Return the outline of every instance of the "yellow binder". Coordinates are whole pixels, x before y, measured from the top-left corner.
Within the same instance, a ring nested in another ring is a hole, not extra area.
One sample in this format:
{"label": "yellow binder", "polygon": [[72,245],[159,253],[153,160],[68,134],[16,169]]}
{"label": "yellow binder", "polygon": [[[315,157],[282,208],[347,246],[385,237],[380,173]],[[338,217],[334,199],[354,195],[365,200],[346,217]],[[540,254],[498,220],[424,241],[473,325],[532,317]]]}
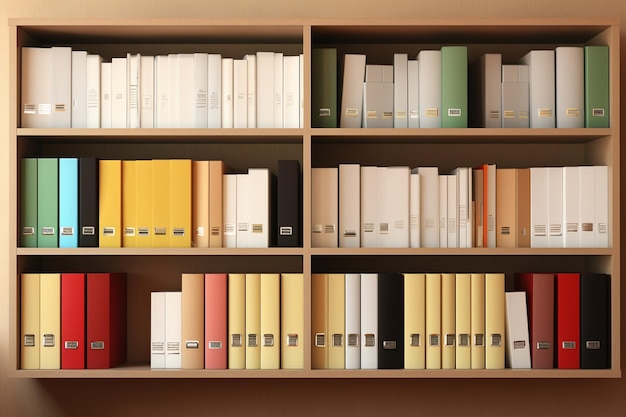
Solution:
{"label": "yellow binder", "polygon": [[187,248],[191,247],[192,237],[192,171],[191,160],[187,159],[170,160],[170,247],[180,247]]}
{"label": "yellow binder", "polygon": [[245,369],[260,369],[261,355],[261,340],[260,336],[261,326],[261,307],[260,303],[261,293],[261,283],[260,274],[246,273],[245,303],[246,332]]}
{"label": "yellow binder", "polygon": [[117,248],[121,247],[122,241],[122,233],[121,229],[122,225],[121,217],[122,213],[122,167],[121,160],[99,160],[99,247]]}
{"label": "yellow binder", "polygon": [[457,273],[456,276],[456,369],[470,369],[471,363],[471,302],[471,275],[467,273]]}
{"label": "yellow binder", "polygon": [[61,340],[61,282],[59,273],[42,273],[40,276],[40,335],[41,339],[40,358],[40,369],[60,369],[61,365],[61,350],[60,346]]}
{"label": "yellow binder", "polygon": [[430,273],[426,275],[426,332],[427,337],[426,346],[426,369],[441,369],[441,358],[442,354],[441,349],[441,275]]}
{"label": "yellow binder", "polygon": [[261,339],[261,348],[260,369],[280,369],[280,274],[276,273],[262,273],[260,279],[260,291],[261,325],[260,331]]}
{"label": "yellow binder", "polygon": [[328,369],[345,369],[345,363],[345,278],[344,274],[328,274],[328,328],[327,332],[328,356]]}
{"label": "yellow binder", "polygon": [[405,292],[404,296],[405,314],[405,350],[404,363],[406,369],[425,369],[425,345],[426,341],[425,334],[425,290],[425,274],[417,273],[408,273],[404,274],[405,282]]}
{"label": "yellow binder", "polygon": [[304,342],[303,338],[304,332],[304,278],[302,273],[288,273],[281,275],[281,365],[282,369],[303,369],[304,365]]}
{"label": "yellow binder", "polygon": [[442,345],[442,369],[455,369],[456,365],[456,346],[455,301],[455,284],[456,276],[452,273],[443,273],[441,276],[441,331],[442,337],[441,341]]}
{"label": "yellow binder", "polygon": [[311,279],[311,350],[311,365],[312,369],[324,369],[328,368],[328,342],[327,338],[328,330],[328,274],[312,274]]}
{"label": "yellow binder", "polygon": [[486,336],[485,359],[485,369],[503,369],[505,366],[505,342],[504,338],[505,326],[505,285],[504,274],[500,273],[485,273],[485,332]]}
{"label": "yellow binder", "polygon": [[153,204],[152,197],[153,193],[152,176],[152,160],[137,160],[135,165],[136,177],[136,224],[137,228],[136,247],[152,247],[153,227],[153,217],[152,208]]}
{"label": "yellow binder", "polygon": [[122,247],[137,247],[137,198],[136,193],[137,189],[136,166],[136,161],[130,160],[124,160],[122,163],[122,222],[123,228]]}
{"label": "yellow binder", "polygon": [[37,273],[23,273],[21,276],[21,362],[20,369],[40,369],[40,348],[41,344],[40,331],[40,275]]}
{"label": "yellow binder", "polygon": [[153,169],[152,174],[152,202],[153,224],[153,237],[152,239],[153,247],[170,247],[170,160],[153,160],[152,165]]}
{"label": "yellow binder", "polygon": [[232,273],[228,275],[228,369],[246,369],[246,349],[245,345],[246,331],[246,275],[242,273]]}
{"label": "yellow binder", "polygon": [[484,369],[485,367],[485,304],[485,277],[483,273],[472,273],[470,276],[470,284],[471,288],[470,293],[470,301],[471,313],[470,317],[471,325],[471,369]]}

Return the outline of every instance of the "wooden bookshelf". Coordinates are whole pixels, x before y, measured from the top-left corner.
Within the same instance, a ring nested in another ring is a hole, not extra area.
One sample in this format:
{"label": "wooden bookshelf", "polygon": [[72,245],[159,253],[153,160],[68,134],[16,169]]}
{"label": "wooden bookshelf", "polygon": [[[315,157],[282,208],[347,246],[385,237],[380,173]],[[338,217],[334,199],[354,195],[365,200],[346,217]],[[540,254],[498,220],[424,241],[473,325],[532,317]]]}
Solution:
{"label": "wooden bookshelf", "polygon": [[[9,19],[10,88],[9,181],[9,270],[10,375],[19,378],[212,378],[309,379],[398,378],[491,378],[498,379],[553,378],[621,378],[620,351],[620,180],[619,21],[608,19],[397,19],[392,20],[348,19],[329,20],[303,19]],[[395,370],[315,370],[310,368],[311,274],[321,272],[379,272],[386,269],[407,272],[504,272],[508,275],[529,268],[551,271],[572,270],[611,274],[611,368],[599,370]],[[19,160],[26,156],[93,156],[118,159],[184,157],[223,159],[236,169],[265,165],[276,173],[278,159],[298,159],[303,170],[303,246],[299,248],[239,249],[183,249],[97,248],[55,249],[19,248]],[[441,171],[491,161],[503,167],[554,166],[600,164],[609,166],[610,248],[570,249],[505,248],[485,249],[324,249],[311,246],[311,168],[336,166],[347,161],[376,165],[440,166]],[[532,48],[552,48],[556,46],[604,44],[610,46],[611,128],[598,129],[324,129],[311,127],[311,52],[314,47],[337,47],[340,79],[343,53],[365,53],[373,63],[391,63],[394,51],[415,54],[420,50],[453,43],[468,45],[469,63],[485,52],[502,52],[504,62],[514,62]],[[20,71],[22,46],[69,46],[102,55],[105,59],[132,51],[147,55],[182,52],[217,52],[240,59],[244,54],[265,50],[304,55],[304,127],[297,129],[37,129],[20,127]],[[305,283],[304,370],[219,371],[157,370],[149,369],[149,292],[180,289],[180,274],[192,268],[204,272],[303,272]],[[20,370],[19,277],[22,272],[83,271],[103,268],[127,271],[132,306],[128,312],[128,364],[108,370]]]}

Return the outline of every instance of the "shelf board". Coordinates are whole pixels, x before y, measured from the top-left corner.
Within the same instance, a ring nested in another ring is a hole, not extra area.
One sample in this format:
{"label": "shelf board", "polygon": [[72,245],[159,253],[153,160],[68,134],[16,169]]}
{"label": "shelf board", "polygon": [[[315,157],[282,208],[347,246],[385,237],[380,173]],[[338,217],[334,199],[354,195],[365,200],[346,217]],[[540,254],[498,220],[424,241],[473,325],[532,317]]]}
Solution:
{"label": "shelf board", "polygon": [[500,129],[492,128],[468,128],[464,129],[446,128],[417,128],[405,129],[383,128],[378,129],[372,128],[316,128],[311,130],[313,143],[462,143],[566,143],[574,144],[590,142],[611,135],[613,131],[609,128],[587,128],[577,129],[573,128],[527,129],[505,128]]}
{"label": "shelf board", "polygon": [[123,256],[224,256],[228,255],[237,256],[302,256],[304,252],[302,248],[17,248],[17,255],[20,256]]}
{"label": "shelf board", "polygon": [[483,256],[492,256],[496,255],[507,256],[515,256],[519,255],[532,256],[609,256],[613,254],[612,248],[311,248],[311,255],[334,256],[344,256],[348,255],[353,256],[387,256],[391,255],[396,256],[456,256],[460,255]]}
{"label": "shelf board", "polygon": [[61,379],[78,379],[103,378],[128,379],[134,378],[143,379],[255,379],[424,379],[455,379],[459,378],[468,379],[530,379],[547,378],[551,379],[592,378],[621,378],[621,370],[605,369],[600,370],[582,369],[514,369],[488,370],[370,370],[218,370],[150,369],[148,365],[125,365],[110,369],[70,370],[17,370],[12,372],[12,377],[18,378]]}

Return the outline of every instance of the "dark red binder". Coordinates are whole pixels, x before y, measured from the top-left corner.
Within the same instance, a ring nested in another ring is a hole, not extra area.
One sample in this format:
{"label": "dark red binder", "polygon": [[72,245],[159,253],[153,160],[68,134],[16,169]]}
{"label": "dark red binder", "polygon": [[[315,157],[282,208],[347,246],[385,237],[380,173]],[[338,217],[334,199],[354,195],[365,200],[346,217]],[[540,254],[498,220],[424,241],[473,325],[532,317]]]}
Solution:
{"label": "dark red binder", "polygon": [[556,310],[557,336],[557,367],[561,369],[576,369],[580,368],[580,274],[576,273],[557,273],[556,278],[557,305]]}
{"label": "dark red binder", "polygon": [[531,351],[531,364],[532,368],[554,368],[554,291],[555,283],[554,274],[538,273],[523,273],[515,275],[515,289],[521,291],[525,291],[527,296],[527,303],[529,320]]}
{"label": "dark red binder", "polygon": [[114,367],[126,361],[126,314],[127,310],[126,297],[126,273],[88,273],[87,278],[87,369],[101,369]]}
{"label": "dark red binder", "polygon": [[85,273],[63,273],[61,276],[61,369],[84,369],[86,364],[86,331],[85,288]]}

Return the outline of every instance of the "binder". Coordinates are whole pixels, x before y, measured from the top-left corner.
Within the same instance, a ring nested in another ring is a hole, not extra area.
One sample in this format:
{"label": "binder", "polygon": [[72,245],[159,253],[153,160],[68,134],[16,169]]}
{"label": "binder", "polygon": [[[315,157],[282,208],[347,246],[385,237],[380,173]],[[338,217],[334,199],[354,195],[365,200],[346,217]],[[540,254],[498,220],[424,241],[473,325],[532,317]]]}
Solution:
{"label": "binder", "polygon": [[192,161],[192,212],[193,216],[192,229],[193,236],[192,241],[192,246],[202,248],[209,248],[209,161]]}
{"label": "binder", "polygon": [[179,247],[188,248],[192,247],[192,162],[188,159],[175,159],[170,161],[170,226],[171,230],[170,239],[170,247]]}
{"label": "binder", "polygon": [[261,342],[260,338],[261,326],[261,302],[260,298],[261,284],[261,279],[260,274],[254,273],[247,273],[245,277],[245,329],[246,333],[245,342],[245,369],[260,369],[261,361]]}
{"label": "binder", "polygon": [[452,273],[441,273],[441,332],[442,338],[441,369],[456,369],[456,274]]}
{"label": "binder", "polygon": [[311,55],[311,104],[312,108],[311,123],[312,127],[317,128],[337,128],[337,48],[312,48]]}
{"label": "binder", "polygon": [[585,248],[590,248],[595,246],[595,230],[596,226],[595,217],[595,210],[596,206],[595,199],[595,168],[592,166],[579,166],[579,195],[584,196],[589,196],[594,195],[594,198],[582,198],[579,200],[580,220],[580,247]]}
{"label": "binder", "polygon": [[393,127],[393,102],[394,98],[393,71],[393,66],[389,65],[366,65],[365,78],[363,89],[362,127],[367,128],[389,128]]}
{"label": "binder", "polygon": [[594,166],[594,180],[595,184],[594,189],[594,200],[595,206],[594,210],[595,214],[595,225],[594,229],[595,241],[595,247],[600,248],[609,248],[609,229],[609,172],[607,166]]}
{"label": "binder", "polygon": [[233,96],[234,78],[233,80],[234,60],[235,59],[223,57],[222,62],[221,79],[222,83],[221,88],[221,104],[222,108],[221,115],[221,128],[233,128],[234,117]]}
{"label": "binder", "polygon": [[222,228],[223,222],[223,175],[230,170],[222,160],[211,160],[209,163],[209,225],[210,232],[209,243],[209,247],[223,247],[223,232]]}
{"label": "binder", "polygon": [[417,58],[419,62],[419,92],[420,114],[420,128],[438,128],[442,126],[442,68],[441,63],[442,59],[440,50],[423,50],[418,53]]}
{"label": "binder", "polygon": [[311,369],[327,369],[329,365],[329,357],[328,352],[329,348],[328,333],[328,308],[329,286],[328,274],[323,274],[315,273],[311,275],[311,338],[312,342],[311,355]]}
{"label": "binder", "polygon": [[419,174],[420,180],[420,201],[421,205],[420,209],[421,241],[421,247],[428,248],[439,248],[439,228],[438,230],[439,207],[438,167],[417,167],[411,172]]}
{"label": "binder", "polygon": [[165,292],[151,292],[151,302],[150,343],[150,365],[151,369],[163,369],[167,366],[165,365],[166,345],[166,305]]}
{"label": "binder", "polygon": [[556,284],[556,313],[555,317],[556,331],[556,350],[557,354],[556,361],[556,366],[560,369],[579,369],[581,356],[580,333],[581,329],[580,304],[580,274],[576,273],[557,273],[555,278]]}
{"label": "binder", "polygon": [[360,247],[360,214],[361,208],[360,191],[361,187],[360,180],[360,173],[361,169],[359,164],[339,164],[339,247],[343,247],[356,248]]}
{"label": "binder", "polygon": [[471,369],[471,273],[457,273],[455,277],[455,313],[456,335],[456,340],[455,361],[456,369]]}
{"label": "binder", "polygon": [[484,198],[484,173],[482,169],[475,168],[472,172],[473,187],[474,215],[474,228],[473,232],[475,241],[474,244],[475,247],[483,247],[486,243],[484,240],[484,216],[486,208],[486,204]]}
{"label": "binder", "polygon": [[278,160],[278,166],[277,189],[277,245],[280,247],[297,247],[302,245],[302,238],[301,233],[302,227],[301,223],[302,215],[302,201],[300,163],[298,160]]}
{"label": "binder", "polygon": [[377,190],[377,182],[378,168],[375,166],[361,166],[360,177],[360,235],[361,247],[377,247],[377,241],[378,237],[377,228],[377,208],[379,200]]}
{"label": "binder", "polygon": [[88,273],[86,278],[87,286],[87,319],[87,369],[93,369],[112,368],[126,361],[126,293],[126,273]]}
{"label": "binder", "polygon": [[248,61],[244,59],[235,59],[233,62],[233,128],[248,128],[248,123],[247,119],[248,111],[248,88],[247,84],[248,80]]}
{"label": "binder", "polygon": [[511,248],[517,247],[517,206],[519,202],[517,195],[517,169],[513,168],[498,168],[496,171],[496,211],[497,215],[496,222],[496,247]]}
{"label": "binder", "polygon": [[386,169],[384,180],[385,185],[382,191],[378,193],[385,205],[388,221],[388,234],[379,235],[379,247],[409,248],[409,200],[410,176],[411,172],[409,168],[405,166],[391,166]]}
{"label": "binder", "polygon": [[442,111],[441,120],[441,127],[458,128],[467,128],[468,124],[468,69],[467,46],[441,46],[441,107]]}
{"label": "binder", "polygon": [[529,80],[530,124],[530,128],[553,128],[556,126],[555,115],[555,50],[532,50],[521,58],[520,63],[528,66],[529,70]]}
{"label": "binder", "polygon": [[261,340],[260,369],[279,369],[280,367],[280,297],[280,274],[276,273],[262,273],[260,279],[260,309],[261,325],[260,330]]}
{"label": "binder", "polygon": [[556,106],[556,128],[583,128],[585,111],[584,106],[584,51],[583,47],[575,46],[560,46],[555,48],[555,70]]}
{"label": "binder", "polygon": [[[460,247],[459,219],[458,219],[460,211],[460,205],[458,191],[457,177],[454,175],[446,175],[447,183],[447,208],[446,206],[447,214],[447,247],[452,248],[456,248]],[[463,236],[464,243],[466,243],[466,235]]]}
{"label": "binder", "polygon": [[441,303],[441,292],[442,288],[441,283],[441,275],[434,273],[427,273],[425,278],[426,294],[425,304],[426,308],[426,333],[427,337],[426,346],[426,369],[441,369],[442,363],[441,331]]}
{"label": "binder", "polygon": [[283,127],[288,128],[296,128],[300,127],[300,58],[298,54],[293,56],[283,56],[283,63]]}
{"label": "binder", "polygon": [[312,187],[312,247],[338,247],[337,225],[338,221],[338,168],[312,168],[311,176],[312,180],[311,189]]}
{"label": "binder", "polygon": [[505,363],[507,368],[520,369],[531,369],[530,344],[528,328],[528,320],[526,302],[526,293],[522,291],[505,292],[506,314],[505,339],[506,345],[506,357]]}
{"label": "binder", "polygon": [[21,224],[20,235],[20,246],[33,248],[38,246],[37,241],[38,231],[39,231],[37,222],[38,216],[38,204],[37,200],[38,192],[38,188],[37,184],[38,178],[37,170],[38,162],[38,158],[22,158],[20,164],[20,220]]}
{"label": "binder", "polygon": [[180,90],[181,86],[179,74],[179,54],[175,53],[169,53],[167,61],[168,70],[167,75],[167,81],[168,100],[167,104],[168,122],[168,127],[173,128],[180,127]]}
{"label": "binder", "polygon": [[53,74],[52,67],[52,52],[50,48],[32,47],[22,47],[21,52],[22,56],[21,73],[22,86],[21,87],[21,127],[26,128],[41,128],[52,127],[52,108],[53,104],[52,93]]}
{"label": "binder", "polygon": [[502,95],[501,91],[502,71],[502,55],[498,53],[487,53],[480,56],[478,60],[470,66],[470,81],[469,89],[471,97],[475,97],[476,101],[468,108],[469,112],[470,125],[474,127],[494,128],[498,128],[502,127]]}
{"label": "binder", "polygon": [[580,201],[581,197],[580,192],[580,170],[578,166],[572,167],[563,167],[563,247],[569,248],[576,247],[580,247]]}
{"label": "binder", "polygon": [[345,369],[345,274],[338,274],[332,273],[328,275],[328,327],[327,331],[328,339],[328,369]]}
{"label": "binder", "polygon": [[394,128],[404,128],[408,127],[408,54],[404,53],[395,53],[394,58],[393,71],[394,69],[393,80],[394,86],[393,125]]}
{"label": "binder", "polygon": [[112,57],[111,62],[111,128],[125,128],[129,127],[128,112],[127,106],[128,104],[128,61],[126,57]]}
{"label": "binder", "polygon": [[137,247],[153,247],[153,240],[154,230],[153,213],[153,160],[135,160],[136,186],[135,185],[136,193],[136,243]]}
{"label": "binder", "polygon": [[171,211],[170,207],[171,191],[171,161],[167,159],[154,159],[152,162],[152,240],[152,247],[170,247],[171,225]]}
{"label": "binder", "polygon": [[87,51],[77,51],[73,50],[71,53],[71,110],[71,128],[87,128]]}
{"label": "binder", "polygon": [[[239,176],[235,174],[223,175],[223,220],[224,224],[223,231],[223,246],[227,248],[237,248],[237,212],[238,208],[237,199],[237,181]],[[206,217],[207,229],[202,230],[208,230],[208,197],[207,202]],[[205,239],[208,248],[208,233]],[[207,195],[208,193],[208,185],[207,187]],[[207,180],[208,178],[208,171],[207,173]]]}
{"label": "binder", "polygon": [[222,119],[221,109],[222,109],[222,57],[220,54],[209,53],[208,56],[208,128],[220,128]]}
{"label": "binder", "polygon": [[111,91],[112,83],[112,62],[103,62],[101,65],[101,82],[100,86],[101,108],[101,114],[100,127],[105,128],[112,128],[112,89]]}
{"label": "binder", "polygon": [[548,247],[563,247],[563,171],[562,167],[549,167],[548,170],[548,226]]}
{"label": "binder", "polygon": [[195,80],[195,59],[194,54],[186,53],[182,53],[178,55],[178,64],[177,77],[178,87],[177,91],[178,97],[178,127],[187,128],[191,128],[195,127],[195,117],[197,102],[196,103]]}
{"label": "binder", "polygon": [[439,247],[446,248],[448,247],[448,240],[447,242],[448,234],[447,228],[448,226],[448,184],[447,175],[438,175],[439,190],[438,194],[439,200],[439,215],[438,219],[439,241]]}
{"label": "binder", "polygon": [[61,355],[61,369],[84,369],[86,365],[85,361],[86,355],[86,336],[85,332],[86,304],[85,294],[86,288],[85,274],[81,273],[61,273],[61,288],[60,297],[61,307],[60,311],[61,323],[60,343]]}
{"label": "binder", "polygon": [[549,199],[548,190],[548,167],[534,167],[530,169],[530,191],[531,189],[530,203],[531,237],[530,246],[536,248],[543,248],[548,247],[548,203]]}
{"label": "binder", "polygon": [[485,369],[485,277],[484,273],[470,273],[470,303],[471,313],[470,317],[471,325],[471,369]]}
{"label": "binder", "polygon": [[517,247],[522,247],[526,248],[530,247],[531,232],[530,211],[531,190],[530,177],[530,168],[517,168],[517,230],[516,234],[517,238]]}
{"label": "binder", "polygon": [[165,336],[165,368],[172,369],[179,369],[182,367],[181,356],[182,351],[181,316],[182,312],[181,303],[181,292],[165,292]]}
{"label": "binder", "polygon": [[255,54],[248,54],[243,57],[247,62],[247,128],[256,128],[256,84],[256,77],[257,67]]}
{"label": "binder", "polygon": [[346,273],[345,276],[345,369],[360,369],[361,363],[360,349],[361,323],[361,275],[358,273]]}
{"label": "binder", "polygon": [[51,47],[51,67],[52,76],[51,80],[52,96],[52,125],[46,127],[61,128],[71,128],[71,108],[72,88],[71,83],[72,53],[71,47],[61,46],[63,47]]}
{"label": "binder", "polygon": [[421,212],[420,208],[421,204],[420,177],[418,173],[411,172],[409,182],[409,247],[414,248],[420,247],[420,237],[421,233],[420,230],[421,226],[420,221]]}
{"label": "binder", "polygon": [[515,276],[515,288],[526,292],[527,296],[531,349],[532,368],[554,368],[554,333],[555,315],[554,295],[555,281],[554,274],[542,273],[522,273]]}
{"label": "binder", "polygon": [[407,81],[408,97],[407,117],[408,121],[408,128],[420,128],[419,95],[419,61],[415,59],[416,60],[408,60],[408,77]]}
{"label": "binder", "polygon": [[251,206],[249,188],[249,177],[247,173],[242,174],[236,174],[236,232],[236,247],[241,248],[247,248],[249,243],[250,215]]}
{"label": "binder", "polygon": [[378,315],[378,274],[374,273],[361,273],[361,348],[361,369],[378,369],[378,343],[379,338]]}
{"label": "binder", "polygon": [[154,84],[155,102],[154,123],[154,127],[159,128],[165,128],[170,127],[169,102],[170,101],[169,94],[169,55],[159,55],[155,56],[154,65],[155,69],[154,74]]}
{"label": "binder", "polygon": [[283,273],[280,277],[280,330],[281,334],[280,353],[280,360],[281,368],[286,369],[304,369],[304,277],[302,273]]}
{"label": "binder", "polygon": [[426,344],[425,321],[425,299],[426,295],[425,280],[425,274],[421,273],[404,273],[404,340],[404,369],[425,369],[425,348]]}
{"label": "binder", "polygon": [[502,65],[502,82],[501,86],[502,116],[502,128],[526,128],[530,127],[530,121],[529,117],[530,109],[529,69],[528,65]]}
{"label": "binder", "polygon": [[36,273],[22,273],[20,277],[20,331],[21,335],[20,364],[20,369],[40,369],[40,364],[41,337],[40,328],[40,274]]}
{"label": "binder", "polygon": [[204,369],[205,336],[205,295],[205,279],[204,274],[198,273],[182,273],[181,279],[181,369]]}
{"label": "binder", "polygon": [[248,247],[253,248],[267,248],[275,242],[275,230],[274,228],[276,212],[274,206],[274,199],[272,194],[274,190],[275,179],[272,173],[266,168],[250,168],[248,171],[248,191],[250,199],[249,219],[250,225],[248,240]]}
{"label": "binder", "polygon": [[228,350],[227,354],[228,362],[228,369],[245,369],[246,365],[246,349],[245,345],[246,333],[246,274],[240,273],[229,273],[228,278]]}
{"label": "binder", "polygon": [[155,85],[154,81],[155,75],[155,57],[142,55],[140,59],[140,126],[143,128],[151,128],[155,127],[154,122],[155,98]]}
{"label": "binder", "polygon": [[606,369],[611,367],[611,330],[610,313],[611,309],[610,278],[609,274],[595,273],[581,273],[580,282],[580,305],[581,325],[580,329],[581,345],[581,369]]}
{"label": "binder", "polygon": [[378,275],[378,369],[404,369],[404,363],[404,275],[397,273],[383,273]]}
{"label": "binder", "polygon": [[485,334],[486,338],[485,355],[485,369],[503,369],[505,365],[505,349],[504,345],[505,327],[505,282],[503,273],[485,273],[485,302],[484,306],[485,316]]}
{"label": "binder", "polygon": [[140,66],[141,58],[141,54],[135,54],[127,53],[127,75],[128,79],[127,94],[127,102],[128,124],[129,128],[140,128],[140,105],[139,101],[140,87],[140,79],[141,71]]}
{"label": "binder", "polygon": [[463,248],[472,247],[472,232],[471,227],[472,223],[470,216],[472,198],[471,194],[472,190],[470,178],[471,174],[471,169],[467,167],[459,167],[452,171],[452,174],[456,176],[456,186],[457,214],[456,212],[457,219],[456,220],[458,232],[458,247]]}
{"label": "binder", "polygon": [[39,158],[37,164],[37,216],[38,232],[37,241],[38,247],[53,248],[58,247],[58,218],[59,208],[58,192],[59,188],[58,175],[58,158]]}
{"label": "binder", "polygon": [[363,96],[366,62],[366,55],[362,54],[345,54],[344,59],[344,67],[342,87],[341,102],[340,128],[357,128],[361,127],[363,103]]}
{"label": "binder", "polygon": [[588,45],[584,47],[584,89],[585,127],[594,128],[608,128],[610,125],[610,104],[609,81],[610,72],[609,67],[610,63],[608,46],[602,45]]}
{"label": "binder", "polygon": [[121,229],[122,225],[121,213],[122,207],[122,167],[121,160],[99,160],[99,233],[99,246],[117,248],[121,247],[122,241],[122,233]]}
{"label": "binder", "polygon": [[274,114],[274,128],[284,128],[284,119],[283,86],[284,54],[281,52],[274,52],[274,63],[273,74],[274,80],[273,84],[274,90],[273,94]]}
{"label": "binder", "polygon": [[274,78],[275,64],[274,52],[260,51],[256,53],[256,96],[257,100],[256,111],[256,120],[258,128],[273,128],[274,124],[275,96]]}
{"label": "binder", "polygon": [[78,193],[79,197],[78,204],[78,214],[79,228],[78,243],[79,247],[99,247],[99,206],[99,163],[94,157],[80,157],[78,165],[79,172],[78,179]]}
{"label": "binder", "polygon": [[130,160],[124,160],[122,163],[122,195],[121,199],[122,205],[122,215],[121,213],[123,235],[122,238],[122,247],[137,247],[137,188],[136,161]]}
{"label": "binder", "polygon": [[227,291],[228,281],[227,274],[223,273],[208,273],[204,275],[204,295],[205,307],[204,312],[205,324],[204,333],[205,337],[204,364],[205,369],[226,369],[228,364],[227,359],[227,332],[228,319],[227,316]]}

